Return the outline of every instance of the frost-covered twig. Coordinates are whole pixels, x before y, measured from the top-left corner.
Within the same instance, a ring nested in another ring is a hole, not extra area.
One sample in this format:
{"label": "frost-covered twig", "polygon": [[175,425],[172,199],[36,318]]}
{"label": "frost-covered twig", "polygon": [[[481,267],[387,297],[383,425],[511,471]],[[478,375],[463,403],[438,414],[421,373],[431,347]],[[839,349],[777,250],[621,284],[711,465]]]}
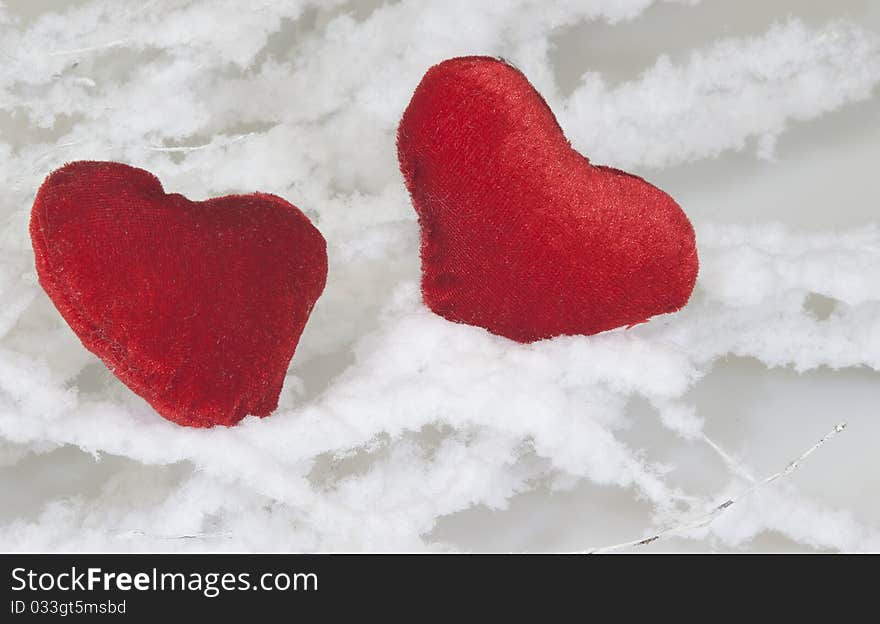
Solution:
{"label": "frost-covered twig", "polygon": [[77,54],[115,47],[122,45],[128,42],[128,38],[121,39],[110,41],[102,44],[86,47],[76,49],[55,51],[48,54],[50,56],[60,56]]}
{"label": "frost-covered twig", "polygon": [[840,423],[813,445],[794,460],[787,464],[785,468],[753,484],[738,496],[730,498],[695,520],[678,525],[639,539],[613,545],[587,550],[582,554],[595,554],[611,552],[634,546],[643,546],[673,535],[709,525],[714,519],[740,501],[749,496],[759,489],[768,485],[788,475],[797,469],[803,461],[821,447],[830,439],[845,430],[847,423]]}
{"label": "frost-covered twig", "polygon": [[156,146],[154,145],[149,147],[150,151],[165,152],[187,152],[196,151],[216,146],[229,146],[245,139],[256,133],[252,132],[233,136],[224,141],[213,141],[204,144],[193,146]]}
{"label": "frost-covered twig", "polygon": [[745,467],[740,464],[716,442],[703,433],[701,437],[706,444],[719,456],[730,471],[746,480],[750,483],[754,483],[756,479]]}
{"label": "frost-covered twig", "polygon": [[219,538],[228,539],[232,538],[232,534],[228,533],[217,533],[215,534],[205,533],[174,535],[164,535],[150,534],[138,529],[125,532],[118,535],[119,538],[126,539],[130,539],[138,537],[147,537],[158,540],[184,540],[207,539],[217,539]]}

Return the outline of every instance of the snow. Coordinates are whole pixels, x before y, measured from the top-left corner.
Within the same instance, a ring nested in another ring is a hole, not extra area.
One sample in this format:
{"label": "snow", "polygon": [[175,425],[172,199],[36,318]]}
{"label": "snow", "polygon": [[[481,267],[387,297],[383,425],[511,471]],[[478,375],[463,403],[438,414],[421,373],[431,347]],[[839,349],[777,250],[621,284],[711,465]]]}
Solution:
{"label": "snow", "polygon": [[[569,2],[259,2],[165,0],[128,5],[110,0],[79,0],[41,11],[7,0],[0,10],[0,362],[0,550],[356,550],[591,550],[682,527],[643,550],[880,550],[880,471],[875,448],[880,435],[880,236],[871,175],[879,153],[880,10],[844,2],[836,15],[790,17],[767,3],[744,3],[755,22],[743,33],[707,26],[720,4],[608,0]],[[399,117],[425,68],[449,56],[480,53],[503,56],[522,68],[546,97],[575,146],[596,162],[631,169],[674,193],[695,222],[702,269],[690,306],[629,330],[521,345],[433,316],[418,300],[418,229],[397,168],[393,135]],[[235,429],[190,430],[165,422],[84,350],[36,283],[26,225],[35,190],[47,172],[73,159],[121,160],[156,172],[166,189],[195,198],[257,190],[283,195],[308,213],[329,241],[330,275],[289,371],[278,412],[268,419],[248,419]],[[652,60],[630,76],[583,56],[559,58],[555,50],[595,32]],[[671,22],[681,33],[703,28],[684,48],[667,51],[662,35],[637,41],[614,33]],[[777,472],[845,420],[849,426],[803,461],[796,472],[743,496],[755,482]],[[731,497],[738,501],[703,527],[689,524]],[[802,191],[809,183],[840,192]]]}

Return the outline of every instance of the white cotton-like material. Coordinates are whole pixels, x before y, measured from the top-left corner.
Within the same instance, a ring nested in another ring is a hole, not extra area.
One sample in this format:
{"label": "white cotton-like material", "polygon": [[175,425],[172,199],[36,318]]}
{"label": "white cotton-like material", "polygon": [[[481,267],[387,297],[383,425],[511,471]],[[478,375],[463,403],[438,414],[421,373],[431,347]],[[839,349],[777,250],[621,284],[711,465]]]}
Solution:
{"label": "white cotton-like material", "polygon": [[[613,162],[620,167],[659,167],[717,156],[727,150],[742,150],[750,139],[758,139],[756,150],[760,157],[772,158],[777,137],[793,122],[813,119],[846,103],[867,99],[880,78],[880,38],[847,22],[835,22],[820,30],[810,29],[796,19],[774,24],[764,35],[743,39],[723,39],[704,49],[694,50],[682,64],[673,64],[668,56],[662,56],[636,80],[608,89],[599,74],[588,73],[563,107],[562,126],[579,130],[569,133],[576,148],[587,150],[600,162]],[[602,141],[601,137],[614,137],[614,141]]]}
{"label": "white cotton-like material", "polygon": [[[825,17],[776,15],[770,3],[746,3],[760,25],[745,32],[707,31],[688,50],[669,53],[656,42],[614,39],[624,24],[688,22],[717,10],[709,3],[633,0],[466,2],[242,2],[206,0],[164,0],[141,4],[83,0],[55,12],[35,13],[22,3],[0,2],[0,292],[0,550],[249,551],[594,550],[664,533],[646,549],[880,551],[880,503],[867,493],[879,487],[880,237],[869,157],[880,157],[877,84],[880,80],[880,13],[869,8]],[[701,266],[695,293],[686,309],[632,328],[523,345],[435,316],[419,301],[419,229],[397,166],[393,132],[424,70],[447,57],[466,54],[500,55],[521,68],[546,98],[573,144],[594,162],[635,170],[676,196],[695,223]],[[162,419],[83,348],[36,282],[27,225],[34,193],[47,173],[66,162],[79,159],[118,160],[149,169],[172,191],[194,199],[257,190],[281,195],[305,211],[328,240],[329,276],[289,370],[277,413],[266,419],[247,418],[234,429],[187,430]],[[554,53],[561,40],[602,31],[623,52],[631,46],[654,60],[618,81],[588,56],[561,60]],[[845,205],[813,205],[796,193],[808,168],[861,200]],[[781,470],[843,421],[849,425],[803,460],[796,471],[750,492],[754,483]],[[737,501],[704,524],[698,520],[727,500]]]}

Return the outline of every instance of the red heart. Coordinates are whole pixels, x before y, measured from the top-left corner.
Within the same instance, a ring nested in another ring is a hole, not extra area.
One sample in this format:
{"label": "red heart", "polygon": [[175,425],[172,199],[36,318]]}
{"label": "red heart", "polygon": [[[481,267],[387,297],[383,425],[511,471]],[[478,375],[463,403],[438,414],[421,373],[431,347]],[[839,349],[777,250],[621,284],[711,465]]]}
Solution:
{"label": "red heart", "polygon": [[150,403],[162,416],[179,424],[200,427],[234,424],[248,414],[266,416],[275,409],[286,371],[312,307],[324,288],[327,270],[326,243],[304,213],[281,198],[268,194],[234,195],[193,202],[178,194],[165,194],[159,180],[147,171],[111,162],[74,162],[52,173],[39,190],[32,211],[30,229],[40,283],[85,347],[97,355],[119,379]]}
{"label": "red heart", "polygon": [[429,69],[417,88],[397,130],[400,166],[420,221],[422,240],[422,288],[424,301],[434,312],[453,321],[476,325],[523,343],[559,335],[590,334],[643,321],[654,315],[678,310],[687,303],[696,278],[698,263],[693,227],[674,199],[638,177],[606,167],[595,166],[571,148],[549,107],[520,71],[502,61],[482,56],[447,60]]}

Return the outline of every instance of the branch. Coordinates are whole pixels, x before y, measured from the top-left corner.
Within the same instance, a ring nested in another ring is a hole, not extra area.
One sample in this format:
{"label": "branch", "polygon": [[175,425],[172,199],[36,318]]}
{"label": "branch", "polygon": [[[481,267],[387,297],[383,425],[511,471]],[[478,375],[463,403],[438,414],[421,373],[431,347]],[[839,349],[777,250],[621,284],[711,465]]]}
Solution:
{"label": "branch", "polygon": [[97,45],[75,49],[54,51],[48,53],[48,56],[60,56],[77,54],[105,49],[119,46],[128,42],[130,38],[124,38]]}
{"label": "branch", "polygon": [[130,539],[140,537],[147,537],[151,539],[162,540],[185,540],[208,539],[216,539],[220,538],[227,539],[231,538],[233,534],[227,533],[222,533],[212,534],[206,533],[175,535],[167,535],[151,534],[139,529],[135,529],[117,535],[116,537],[124,539]]}
{"label": "branch", "polygon": [[813,445],[794,460],[787,464],[785,468],[753,484],[738,496],[728,499],[694,521],[684,523],[653,534],[647,537],[609,546],[596,548],[582,552],[581,554],[594,554],[611,552],[630,547],[643,546],[676,534],[707,526],[723,513],[730,508],[759,489],[765,487],[795,471],[803,461],[817,450],[833,437],[844,431],[847,427],[847,423],[840,423]]}
{"label": "branch", "polygon": [[249,133],[236,135],[226,140],[213,141],[204,144],[193,146],[160,146],[152,145],[148,147],[149,150],[159,152],[187,152],[196,151],[216,146],[227,147],[243,140],[251,136],[256,133]]}

